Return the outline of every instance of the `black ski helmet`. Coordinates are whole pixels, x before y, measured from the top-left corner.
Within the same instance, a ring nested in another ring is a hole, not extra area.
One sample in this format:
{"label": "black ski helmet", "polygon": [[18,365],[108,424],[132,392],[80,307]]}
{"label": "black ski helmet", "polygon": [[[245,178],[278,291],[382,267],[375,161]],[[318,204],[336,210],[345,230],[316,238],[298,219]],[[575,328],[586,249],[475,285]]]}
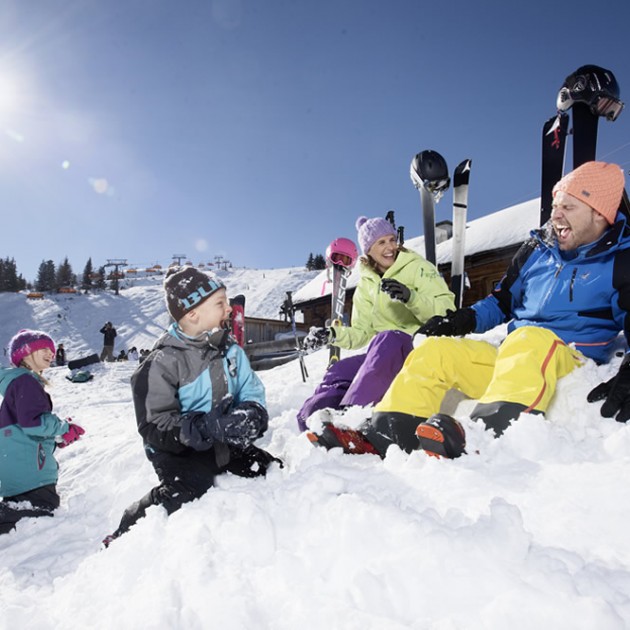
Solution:
{"label": "black ski helmet", "polygon": [[410,166],[410,176],[413,183],[417,189],[424,188],[433,194],[441,196],[448,188],[450,184],[450,179],[446,162],[444,158],[438,153],[432,150],[424,150],[416,155],[413,159]]}
{"label": "black ski helmet", "polygon": [[574,103],[582,102],[589,106],[592,113],[612,121],[616,120],[625,105],[620,99],[619,85],[613,73],[609,70],[593,65],[586,65],[579,68],[565,79],[564,85],[560,88],[557,99],[557,107],[560,112],[565,112],[571,108]]}

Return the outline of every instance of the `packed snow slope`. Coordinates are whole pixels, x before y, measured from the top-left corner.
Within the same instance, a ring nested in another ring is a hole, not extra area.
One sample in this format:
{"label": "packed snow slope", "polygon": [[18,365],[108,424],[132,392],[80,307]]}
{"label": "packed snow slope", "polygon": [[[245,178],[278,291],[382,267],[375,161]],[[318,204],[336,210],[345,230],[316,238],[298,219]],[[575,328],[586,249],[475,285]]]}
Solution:
{"label": "packed snow slope", "polygon": [[[600,368],[589,362],[562,381],[547,418],[524,416],[496,441],[468,419],[472,401],[461,402],[457,412],[468,432],[468,454],[455,461],[433,459],[418,451],[408,456],[393,446],[384,460],[315,448],[298,431],[294,414],[324,375],[327,352],[306,356],[310,379],[303,384],[296,361],[260,374],[266,388],[271,427],[258,444],[284,460],[284,469],[274,465],[266,479],[246,479],[225,475],[209,493],[167,518],[162,508],[155,508],[127,534],[103,551],[99,541],[116,527],[124,509],[157,483],[135,428],[129,380],[135,366],[130,363],[98,364],[91,383],[73,384],[66,380],[67,368],[52,368],[47,374],[57,414],[72,417],[88,431],[80,441],[59,452],[61,505],[54,518],[25,519],[14,532],[0,537],[0,627],[42,629],[111,628],[252,630],[394,629],[622,629],[630,627],[630,427],[599,416],[599,406],[584,402],[588,389],[614,373],[620,359]],[[4,343],[19,327],[36,326],[64,339],[69,350],[100,350],[99,328],[106,319],[116,323],[124,345],[149,346],[165,325],[159,284],[138,284],[117,297],[107,294],[29,302],[21,295],[0,295],[0,334]],[[237,292],[260,291],[273,280],[269,271],[247,279],[243,272]],[[355,407],[342,420],[355,427],[370,411]],[[483,336],[492,343],[499,343],[505,332],[502,327]],[[272,290],[267,295],[284,295],[287,276]],[[259,312],[271,313],[280,305],[261,303]]]}
{"label": "packed snow slope", "polygon": [[[102,351],[103,337],[99,332],[106,321],[111,321],[117,331],[115,352],[135,346],[138,350],[151,348],[156,338],[168,326],[169,317],[166,311],[162,287],[163,277],[154,275],[123,280],[118,296],[111,290],[86,294],[63,294],[48,296],[40,300],[27,300],[24,294],[0,294],[0,343],[5,350],[11,337],[20,328],[40,328],[50,334],[57,343],[63,343],[69,360]],[[279,319],[280,308],[286,297],[286,292],[296,290],[315,277],[319,272],[293,268],[265,270],[241,268],[215,272],[226,285],[230,296],[246,294],[246,316]]]}

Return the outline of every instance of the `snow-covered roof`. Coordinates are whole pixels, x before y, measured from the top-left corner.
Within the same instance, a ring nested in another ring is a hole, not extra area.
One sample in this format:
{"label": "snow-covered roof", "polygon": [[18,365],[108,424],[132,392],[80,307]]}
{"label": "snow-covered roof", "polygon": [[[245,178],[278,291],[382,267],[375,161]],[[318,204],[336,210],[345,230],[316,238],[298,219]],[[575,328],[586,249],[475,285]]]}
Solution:
{"label": "snow-covered roof", "polygon": [[[527,239],[531,230],[539,225],[540,199],[536,198],[504,209],[468,222],[465,237],[465,250],[467,257],[481,252],[499,249],[520,243]],[[293,297],[294,304],[306,302],[331,293],[332,285],[327,279],[327,272],[323,271],[297,291]],[[438,244],[436,248],[437,265],[451,263],[453,241],[452,238]],[[405,240],[405,247],[424,255],[424,235]],[[356,287],[360,276],[359,267],[357,264],[348,280],[347,288]]]}

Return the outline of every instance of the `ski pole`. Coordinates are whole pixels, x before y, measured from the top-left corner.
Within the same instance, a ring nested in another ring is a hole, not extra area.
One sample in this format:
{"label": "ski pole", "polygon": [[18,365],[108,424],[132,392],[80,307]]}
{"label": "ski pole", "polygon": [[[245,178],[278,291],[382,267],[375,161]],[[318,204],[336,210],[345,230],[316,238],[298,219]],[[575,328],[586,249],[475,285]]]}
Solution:
{"label": "ski pole", "polygon": [[289,312],[292,330],[294,337],[300,365],[303,382],[308,378],[308,374],[304,359],[304,357],[297,333],[297,329],[295,321],[295,317],[294,306],[292,300],[292,291],[287,291],[287,308]]}

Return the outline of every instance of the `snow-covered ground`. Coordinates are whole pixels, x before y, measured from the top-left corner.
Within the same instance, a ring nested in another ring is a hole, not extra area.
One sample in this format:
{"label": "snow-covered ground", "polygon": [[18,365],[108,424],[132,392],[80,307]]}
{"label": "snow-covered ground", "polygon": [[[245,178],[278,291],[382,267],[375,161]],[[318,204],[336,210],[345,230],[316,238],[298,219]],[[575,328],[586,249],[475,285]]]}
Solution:
{"label": "snow-covered ground", "polygon": [[[586,365],[562,381],[547,419],[525,416],[496,441],[466,418],[471,402],[461,403],[457,414],[468,429],[468,455],[454,461],[438,460],[419,452],[407,455],[392,447],[385,460],[314,448],[298,431],[294,414],[325,373],[326,352],[306,356],[310,379],[303,384],[297,361],[260,374],[266,386],[271,428],[258,443],[285,461],[285,468],[273,467],[265,480],[221,476],[215,489],[170,517],[157,508],[105,551],[99,541],[116,527],[123,510],[157,482],[135,428],[129,383],[133,363],[97,364],[92,382],[75,385],[66,380],[67,368],[53,368],[48,372],[56,413],[72,417],[88,431],[80,441],[59,452],[61,506],[55,517],[21,521],[17,531],[0,537],[0,628],[104,628],[272,630],[367,629],[624,629],[630,626],[630,427],[599,416],[599,407],[584,402],[588,389],[614,373],[618,360],[611,366]],[[118,297],[107,294],[31,302],[20,295],[0,295],[0,341],[4,345],[19,327],[41,327],[65,342],[70,356],[100,349],[98,329],[106,319],[118,325],[121,347],[150,345],[166,323],[159,283],[139,283]],[[245,292],[253,305],[254,291],[283,298],[288,287],[270,272],[250,271],[224,277],[230,293]],[[367,412],[352,408],[344,419],[356,426]],[[273,297],[258,313],[274,314],[280,306]],[[502,329],[483,336],[498,344]]]}

